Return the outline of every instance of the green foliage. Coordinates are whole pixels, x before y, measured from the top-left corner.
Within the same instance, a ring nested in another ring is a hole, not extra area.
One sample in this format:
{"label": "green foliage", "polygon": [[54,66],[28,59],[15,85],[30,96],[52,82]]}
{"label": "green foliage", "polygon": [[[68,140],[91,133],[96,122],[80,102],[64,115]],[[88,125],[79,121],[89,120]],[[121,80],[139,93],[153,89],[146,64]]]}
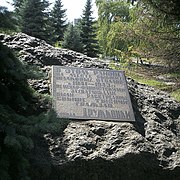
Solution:
{"label": "green foliage", "polygon": [[62,47],[65,48],[73,50],[78,52],[82,52],[83,46],[81,41],[80,32],[79,26],[77,25],[74,26],[74,25],[70,23],[67,28],[67,29],[64,34],[64,38],[62,43]]}
{"label": "green foliage", "polygon": [[158,11],[163,14],[165,14],[169,16],[174,20],[178,20],[179,22],[180,18],[180,10],[179,12],[180,6],[180,2],[177,0],[170,0],[172,1],[166,0],[142,0],[143,2],[148,4],[152,7]]}
{"label": "green foliage", "polygon": [[140,41],[138,48],[139,53],[140,52],[141,56],[154,57],[155,57],[163,62],[165,62],[169,67],[173,67],[173,66],[178,68],[180,62],[179,61],[179,44],[179,36],[180,32],[178,27],[179,21],[175,20],[173,20],[171,16],[168,15],[158,11],[150,6],[146,4],[140,4],[139,7],[135,7],[135,11],[134,11],[136,18],[135,22],[133,26],[134,30],[139,37]]}
{"label": "green foliage", "polygon": [[26,77],[29,79],[41,79],[45,77],[46,75],[47,77],[47,74],[43,72],[41,68],[35,65],[31,65],[25,64],[23,65],[25,69]]}
{"label": "green foliage", "polygon": [[17,22],[17,27],[18,31],[21,31],[22,23],[22,13],[24,5],[27,0],[12,0],[12,4],[14,8],[14,14],[16,18]]}
{"label": "green foliage", "polygon": [[81,38],[83,45],[83,53],[87,55],[88,56],[92,57],[96,57],[98,52],[98,48],[96,36],[96,26],[95,28],[94,23],[92,15],[92,9],[91,0],[87,0],[86,3],[83,13],[81,21]]}
{"label": "green foliage", "polygon": [[14,31],[16,30],[16,20],[14,16],[13,12],[9,12],[6,7],[0,6],[0,23],[1,21],[0,26],[0,32],[6,32],[6,34],[9,30]]}
{"label": "green foliage", "polygon": [[67,26],[66,19],[66,9],[63,9],[63,5],[61,0],[56,0],[52,10],[51,13],[51,19],[52,27],[53,43],[57,42],[58,41],[62,41],[64,33],[65,30]]}
{"label": "green foliage", "polygon": [[171,96],[175,98],[179,103],[180,101],[180,89],[177,90],[171,93]]}
{"label": "green foliage", "polygon": [[[99,1],[97,0],[96,3],[98,7],[98,11],[99,17],[98,21],[99,25],[99,30],[98,37],[101,48],[104,55],[115,56],[119,57],[119,59],[125,59],[128,61],[134,56],[148,59],[151,58],[156,58],[156,61],[162,62],[167,64],[170,68],[172,67],[178,69],[180,68],[180,53],[180,44],[179,37],[180,33],[179,24],[180,21],[177,9],[179,7],[178,3],[174,1],[151,0],[140,0],[135,3],[132,1],[125,1],[121,0],[109,1],[103,0]],[[132,2],[133,6],[126,2]]]}
{"label": "green foliage", "polygon": [[37,97],[36,93],[34,93],[27,83],[27,79],[28,75],[25,73],[29,70],[24,68],[24,67],[7,46],[4,46],[0,43],[0,107],[0,179],[2,180],[25,179],[30,180],[29,173],[31,166],[29,162],[29,158],[28,154],[35,148],[34,137],[39,137],[46,133],[61,133],[66,126],[68,122],[67,120],[58,119],[56,113],[51,110],[41,113],[37,112],[37,105],[39,101],[44,101],[44,103],[49,103],[50,99],[43,95]]}
{"label": "green foliage", "polygon": [[46,10],[49,5],[49,4],[46,0],[40,1],[42,0],[26,0],[21,7],[21,17],[22,21],[21,28],[22,32],[23,32],[31,36],[33,36],[42,39],[46,39],[46,25],[48,17],[48,14]]}
{"label": "green foliage", "polygon": [[101,1],[96,1],[98,8],[99,20],[98,18],[99,27],[98,38],[103,55],[108,56],[122,56],[122,52],[127,52],[129,44],[128,43],[131,43],[130,40],[127,42],[127,37],[124,36],[130,35],[129,34],[131,30],[130,26],[129,29],[126,28],[131,19],[130,14],[130,5],[126,3],[123,1],[109,1],[103,0]]}
{"label": "green foliage", "polygon": [[127,0],[127,2],[131,2],[133,6],[135,2],[139,3],[144,2],[142,3],[147,4],[149,5],[157,11],[163,14],[165,14],[169,16],[175,20],[179,20],[180,18],[180,13],[179,8],[180,10],[180,4],[178,0],[170,0],[172,1],[166,0]]}
{"label": "green foliage", "polygon": [[0,144],[1,155],[0,156],[0,179],[18,179],[25,178],[29,179],[28,174],[29,168],[30,170],[30,165],[28,161],[28,154],[34,147],[33,139],[46,133],[57,134],[61,133],[67,125],[68,121],[66,120],[58,119],[54,111],[50,111],[46,113],[43,113],[37,116],[32,116],[26,117],[15,113],[11,110],[4,106],[0,104],[0,123],[1,127],[0,136],[1,141]]}
{"label": "green foliage", "polygon": [[62,48],[62,42],[60,41],[56,41],[58,42],[55,42],[54,46],[58,48]]}
{"label": "green foliage", "polygon": [[28,99],[29,98],[28,91],[28,85],[24,69],[21,63],[15,58],[13,54],[7,47],[0,44],[0,93],[0,103],[9,105],[11,107],[17,111],[20,112],[24,111],[28,106],[27,98]]}
{"label": "green foliage", "polygon": [[21,8],[22,8],[24,4],[27,0],[11,0],[13,1],[12,5],[14,6],[16,15],[17,16],[21,14]]}
{"label": "green foliage", "polygon": [[25,141],[27,141],[27,138],[17,133],[15,124],[13,121],[13,119],[17,118],[15,113],[7,107],[0,104],[0,119],[1,131],[0,135],[1,139],[0,147],[1,151],[0,160],[0,171],[4,171],[3,172],[0,176],[1,179],[7,179],[5,178],[12,179],[20,179],[28,176],[28,172],[27,171],[29,167],[29,163],[28,162],[25,158],[23,154],[23,148],[27,145],[23,143],[25,142],[28,144],[30,143]]}

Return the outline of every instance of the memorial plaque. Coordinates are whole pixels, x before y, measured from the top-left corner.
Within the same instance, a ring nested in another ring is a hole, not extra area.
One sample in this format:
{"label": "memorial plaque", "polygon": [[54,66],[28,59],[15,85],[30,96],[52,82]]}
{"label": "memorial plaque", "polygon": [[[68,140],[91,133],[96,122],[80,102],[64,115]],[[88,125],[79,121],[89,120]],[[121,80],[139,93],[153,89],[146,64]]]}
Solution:
{"label": "memorial plaque", "polygon": [[123,71],[93,69],[68,67],[54,66],[52,68],[52,93],[54,100],[54,107],[57,113],[60,118],[77,119],[91,119],[100,120],[123,121],[135,121],[134,115],[130,99],[126,81],[125,76]]}

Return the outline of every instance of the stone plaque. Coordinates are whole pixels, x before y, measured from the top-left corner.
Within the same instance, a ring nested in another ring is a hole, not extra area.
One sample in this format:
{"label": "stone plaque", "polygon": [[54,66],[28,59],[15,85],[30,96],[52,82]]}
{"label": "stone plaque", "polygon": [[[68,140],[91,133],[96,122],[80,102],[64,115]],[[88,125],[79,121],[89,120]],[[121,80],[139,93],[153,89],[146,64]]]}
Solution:
{"label": "stone plaque", "polygon": [[57,113],[60,118],[77,119],[93,119],[100,120],[123,121],[135,121],[134,115],[130,99],[126,81],[125,76],[123,71],[94,69],[80,68],[69,67],[53,66],[52,69],[52,93],[54,100],[54,107]]}

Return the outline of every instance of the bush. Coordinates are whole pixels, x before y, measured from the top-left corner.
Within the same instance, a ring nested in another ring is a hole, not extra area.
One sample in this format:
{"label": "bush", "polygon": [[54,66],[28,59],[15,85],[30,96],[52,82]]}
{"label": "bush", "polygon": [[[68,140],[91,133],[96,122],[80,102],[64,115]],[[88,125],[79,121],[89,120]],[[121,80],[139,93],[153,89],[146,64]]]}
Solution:
{"label": "bush", "polygon": [[30,151],[34,149],[34,137],[42,136],[45,133],[58,133],[63,131],[66,126],[68,121],[63,121],[57,118],[56,113],[51,110],[39,114],[39,110],[37,113],[37,104],[43,100],[37,99],[43,96],[37,96],[35,92],[29,87],[27,80],[28,75],[23,65],[14,55],[8,47],[4,46],[0,43],[0,179],[3,180],[19,179],[28,180],[30,179],[29,175],[29,171],[31,166],[28,160],[29,159],[28,155]]}

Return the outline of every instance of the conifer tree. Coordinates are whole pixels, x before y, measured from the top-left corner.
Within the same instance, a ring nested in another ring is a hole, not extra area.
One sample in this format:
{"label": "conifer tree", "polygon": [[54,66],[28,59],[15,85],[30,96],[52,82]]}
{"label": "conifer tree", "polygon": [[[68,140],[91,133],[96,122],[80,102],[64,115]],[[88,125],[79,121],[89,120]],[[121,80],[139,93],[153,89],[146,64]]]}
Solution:
{"label": "conifer tree", "polygon": [[63,35],[65,30],[67,26],[66,19],[66,9],[63,9],[63,5],[61,1],[62,0],[56,0],[53,8],[51,12],[52,23],[53,29],[53,39],[54,43],[58,41],[61,41],[63,39]]}
{"label": "conifer tree", "polygon": [[45,11],[49,4],[46,0],[27,0],[24,4],[22,8],[22,14],[21,12],[22,22],[22,26],[21,28],[22,32],[26,33],[27,34],[41,39],[45,39],[46,37],[46,23],[48,18],[48,14],[47,11]]}
{"label": "conifer tree", "polygon": [[83,53],[87,55],[88,56],[93,57],[97,56],[97,52],[98,52],[97,48],[98,48],[97,44],[96,35],[96,28],[92,25],[94,25],[94,23],[92,15],[92,7],[91,0],[87,0],[86,3],[85,8],[83,12],[81,23],[81,35],[83,46]]}
{"label": "conifer tree", "polygon": [[0,23],[1,21],[0,26],[0,31],[3,30],[3,31],[12,30],[16,30],[16,20],[15,20],[13,12],[8,11],[8,9],[6,7],[2,6],[0,6]]}
{"label": "conifer tree", "polygon": [[16,18],[18,22],[19,28],[21,26],[22,20],[22,11],[25,4],[25,2],[29,1],[27,0],[13,0],[12,4],[14,8],[14,13],[15,11]]}
{"label": "conifer tree", "polygon": [[[38,110],[43,101],[42,96],[37,95],[33,92],[28,83],[27,79],[29,75],[28,68],[17,58],[15,56],[11,49],[0,42],[0,180],[22,180],[39,179],[39,175],[38,170],[36,172],[37,165],[35,169],[33,164],[37,162],[36,159],[34,162],[30,161],[31,155],[34,151],[34,144],[36,144],[35,137],[39,137],[49,132],[56,133],[62,132],[65,127],[67,126],[67,122],[58,120],[55,112],[51,111],[40,113],[43,112]],[[41,159],[37,158],[40,162],[44,162],[44,157]],[[44,174],[43,178],[48,174]]]}
{"label": "conifer tree", "polygon": [[67,29],[64,34],[64,37],[62,45],[64,49],[65,48],[70,49],[78,52],[82,52],[82,48],[83,48],[80,36],[80,30],[78,26],[79,25],[75,25],[75,26],[71,23],[70,23],[67,28]]}

